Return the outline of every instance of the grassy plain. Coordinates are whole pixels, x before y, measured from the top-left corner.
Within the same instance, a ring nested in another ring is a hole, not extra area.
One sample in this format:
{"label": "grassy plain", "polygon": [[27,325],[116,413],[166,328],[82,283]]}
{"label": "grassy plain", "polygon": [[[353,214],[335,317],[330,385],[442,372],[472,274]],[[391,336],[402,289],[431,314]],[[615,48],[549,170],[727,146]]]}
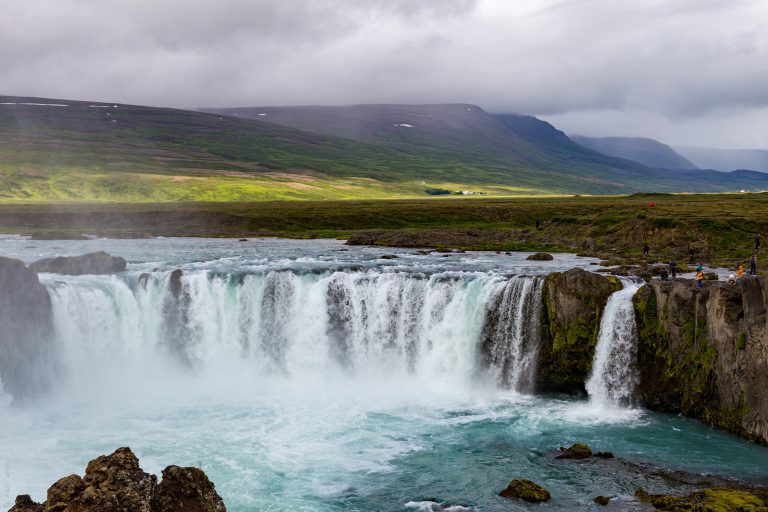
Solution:
{"label": "grassy plain", "polygon": [[[148,203],[76,203],[0,204],[0,232],[28,234],[35,236],[77,236],[84,233],[116,237],[182,236],[229,237],[277,236],[303,238],[322,237],[349,238],[357,243],[421,247],[450,247],[471,250],[566,250],[594,254],[606,258],[639,257],[644,243],[651,245],[651,258],[662,260],[673,257],[685,262],[691,247],[696,251],[696,258],[713,263],[731,264],[737,260],[746,261],[750,257],[755,232],[768,236],[768,194],[703,194],[691,195],[637,194],[630,196],[510,198],[434,198],[418,200],[399,200]],[[535,230],[535,219],[541,220],[542,229]]]}

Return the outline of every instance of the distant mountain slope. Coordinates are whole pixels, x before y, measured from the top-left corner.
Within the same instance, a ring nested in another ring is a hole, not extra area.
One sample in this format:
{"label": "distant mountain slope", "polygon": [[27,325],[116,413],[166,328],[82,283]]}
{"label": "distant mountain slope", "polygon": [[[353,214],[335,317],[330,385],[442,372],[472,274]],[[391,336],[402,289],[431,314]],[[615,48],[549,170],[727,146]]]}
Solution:
{"label": "distant mountain slope", "polygon": [[768,172],[768,150],[752,150],[708,148],[684,146],[677,146],[675,149],[702,169],[715,169],[721,171],[730,171],[740,169],[749,169],[764,172]]}
{"label": "distant mountain slope", "polygon": [[[732,174],[698,171],[662,171],[598,153],[577,145],[549,124],[528,116],[491,116],[477,107],[465,105],[412,107],[384,106],[278,109],[253,114],[256,119],[175,109],[33,98],[0,97],[0,200],[212,201],[426,197],[425,191],[466,190],[494,195],[575,194],[610,194],[643,191],[717,191],[768,188],[768,175]],[[292,123],[313,129],[301,130],[273,122],[292,116]],[[300,113],[311,109],[313,117]],[[350,128],[349,116],[357,122]]]}
{"label": "distant mountain slope", "polygon": [[598,138],[579,136],[571,136],[572,140],[581,145],[604,154],[638,162],[653,168],[670,169],[697,169],[696,165],[676,152],[670,146],[649,138],[607,137]]}
{"label": "distant mountain slope", "polygon": [[532,116],[514,115],[490,115],[476,105],[460,104],[441,105],[360,105],[341,107],[321,107],[315,106],[281,107],[207,108],[201,111],[280,124],[311,132],[379,144],[410,154],[430,155],[437,158],[448,158],[485,165],[496,164],[507,166],[516,173],[522,166],[526,175],[535,172],[537,181],[543,186],[559,188],[558,183],[586,180],[593,184],[592,193],[627,190],[689,191],[702,187],[708,190],[733,190],[733,183],[716,174],[706,181],[692,180],[681,174],[654,170],[636,162],[608,156],[577,144],[551,125]]}

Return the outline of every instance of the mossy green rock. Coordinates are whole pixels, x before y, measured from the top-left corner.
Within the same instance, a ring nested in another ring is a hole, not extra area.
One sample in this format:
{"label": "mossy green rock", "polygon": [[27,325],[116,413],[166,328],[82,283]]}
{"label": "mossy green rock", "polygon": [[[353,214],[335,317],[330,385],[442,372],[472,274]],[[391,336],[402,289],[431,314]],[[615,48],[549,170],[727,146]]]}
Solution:
{"label": "mossy green rock", "polygon": [[660,510],[680,512],[684,511],[707,512],[768,512],[767,502],[768,492],[762,490],[752,489],[713,488],[695,492],[687,496],[657,495],[648,493],[639,489],[635,494],[641,502],[652,504],[655,509]]}
{"label": "mossy green rock", "polygon": [[544,287],[544,297],[545,311],[542,317],[542,338],[537,376],[537,391],[577,393],[585,393],[584,385],[591,371],[602,312],[610,295],[623,287],[614,276],[606,276],[579,269],[573,269],[565,272],[551,274],[546,277]]}
{"label": "mossy green rock", "polygon": [[551,254],[547,253],[543,253],[539,252],[541,253],[536,253],[528,256],[526,259],[530,261],[550,261],[554,259],[554,258]]}
{"label": "mossy green rock", "polygon": [[536,503],[545,502],[549,500],[551,496],[548,490],[532,481],[525,479],[516,479],[511,481],[507,488],[500,492],[500,496],[509,499],[520,499],[532,503]]}
{"label": "mossy green rock", "polygon": [[577,443],[566,449],[561,448],[560,452],[555,458],[562,459],[586,459],[592,456],[592,451],[590,447],[586,444],[581,443]]}

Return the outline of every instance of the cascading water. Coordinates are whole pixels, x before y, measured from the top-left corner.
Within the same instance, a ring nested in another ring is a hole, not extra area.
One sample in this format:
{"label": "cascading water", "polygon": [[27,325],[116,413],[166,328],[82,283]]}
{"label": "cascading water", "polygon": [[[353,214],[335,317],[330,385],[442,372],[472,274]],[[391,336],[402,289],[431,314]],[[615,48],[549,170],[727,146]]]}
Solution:
{"label": "cascading water", "polygon": [[632,298],[641,285],[629,280],[622,280],[623,289],[613,293],[609,298],[602,316],[591,374],[586,384],[586,389],[592,402],[602,406],[629,406],[633,404],[634,393],[638,380],[636,364],[638,335]]}
{"label": "cascading water", "polygon": [[540,318],[542,307],[542,278],[514,277],[505,283],[500,283],[490,303],[483,333],[483,354],[486,363],[494,373],[500,385],[521,392],[532,392],[533,388],[538,351],[541,338],[540,325]]}
{"label": "cascading water", "polygon": [[[165,358],[176,362],[176,368],[198,368],[239,360],[254,361],[253,371],[271,374],[296,375],[320,371],[372,375],[413,375],[425,379],[470,384],[480,371],[489,369],[501,386],[520,391],[530,391],[538,344],[541,301],[541,278],[516,276],[509,279],[495,275],[445,271],[431,275],[409,272],[354,271],[317,273],[286,270],[258,273],[198,271],[151,272],[140,275],[70,277],[49,282],[56,331],[73,374],[86,365],[111,373],[128,372],[127,377],[143,376],[153,364],[161,369]],[[478,368],[478,351],[485,364]]]}

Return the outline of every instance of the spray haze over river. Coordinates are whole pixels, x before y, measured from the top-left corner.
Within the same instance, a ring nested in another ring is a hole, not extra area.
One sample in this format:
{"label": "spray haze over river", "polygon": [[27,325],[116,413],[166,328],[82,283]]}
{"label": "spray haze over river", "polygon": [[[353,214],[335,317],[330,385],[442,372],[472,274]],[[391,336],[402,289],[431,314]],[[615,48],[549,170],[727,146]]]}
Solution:
{"label": "spray haze over river", "polygon": [[[39,275],[52,300],[58,367],[51,396],[25,407],[10,406],[6,395],[0,414],[0,508],[9,507],[15,494],[31,491],[37,499],[61,475],[78,472],[93,456],[131,445],[146,470],[157,474],[167,461],[203,467],[232,511],[431,510],[439,503],[456,505],[453,510],[526,510],[529,506],[496,496],[512,478],[529,478],[549,488],[554,499],[544,507],[559,510],[590,509],[597,494],[616,496],[630,510],[641,505],[629,500],[637,487],[659,492],[669,490],[666,480],[638,473],[618,476],[609,465],[575,465],[553,460],[551,451],[577,441],[657,466],[759,481],[768,471],[768,451],[682,417],[657,414],[630,407],[634,375],[631,295],[638,285],[628,282],[608,300],[586,398],[533,396],[543,275],[576,267],[589,268],[593,260],[558,254],[553,261],[529,262],[523,253],[417,254],[412,250],[348,247],[337,241],[185,239],[38,241],[9,237],[0,240],[0,254],[29,262],[51,256],[103,250],[128,259],[128,271],[110,276]],[[491,330],[485,324],[490,312],[499,320]]]}

